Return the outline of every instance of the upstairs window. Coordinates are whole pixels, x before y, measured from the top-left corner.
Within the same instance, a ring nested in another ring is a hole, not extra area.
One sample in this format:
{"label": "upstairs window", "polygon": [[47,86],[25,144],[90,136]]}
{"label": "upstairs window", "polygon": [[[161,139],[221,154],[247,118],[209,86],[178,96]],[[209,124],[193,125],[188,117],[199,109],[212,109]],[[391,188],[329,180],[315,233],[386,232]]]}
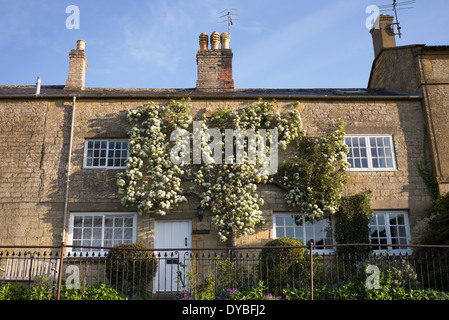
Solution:
{"label": "upstairs window", "polygon": [[396,170],[396,165],[393,142],[392,136],[386,135],[381,136],[346,136],[345,141],[346,144],[350,149],[346,159],[351,166],[349,170],[356,171],[385,171]]}
{"label": "upstairs window", "polygon": [[128,157],[128,142],[124,140],[86,140],[85,145],[84,168],[113,168],[117,169],[126,167],[126,161]]}

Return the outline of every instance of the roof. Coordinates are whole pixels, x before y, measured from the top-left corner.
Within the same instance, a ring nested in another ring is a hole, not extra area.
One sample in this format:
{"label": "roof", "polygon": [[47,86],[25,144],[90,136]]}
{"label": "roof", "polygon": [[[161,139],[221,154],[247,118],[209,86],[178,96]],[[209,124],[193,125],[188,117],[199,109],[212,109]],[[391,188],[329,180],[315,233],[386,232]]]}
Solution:
{"label": "roof", "polygon": [[259,98],[266,99],[361,99],[419,99],[422,97],[403,92],[387,89],[366,88],[316,89],[231,89],[211,91],[202,90],[198,90],[194,88],[178,89],[135,89],[113,88],[86,88],[81,91],[68,91],[64,90],[64,86],[41,86],[40,95],[35,95],[36,90],[36,86],[10,86],[0,86],[0,99],[28,99],[32,98],[43,99],[69,98],[75,96],[78,98],[101,99],[134,98],[150,98],[154,99],[181,98],[214,99],[255,99]]}

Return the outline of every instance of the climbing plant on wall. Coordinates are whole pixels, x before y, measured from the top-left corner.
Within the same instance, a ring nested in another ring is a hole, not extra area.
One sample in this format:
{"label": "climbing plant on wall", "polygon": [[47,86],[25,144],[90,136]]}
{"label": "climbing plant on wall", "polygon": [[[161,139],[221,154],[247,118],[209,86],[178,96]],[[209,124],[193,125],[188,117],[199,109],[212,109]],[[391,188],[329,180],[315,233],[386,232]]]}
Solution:
{"label": "climbing plant on wall", "polygon": [[[197,185],[202,192],[202,206],[210,209],[212,213],[212,222],[216,227],[221,241],[233,241],[239,235],[246,235],[254,233],[256,225],[263,223],[262,211],[260,209],[264,202],[257,192],[257,185],[267,183],[270,177],[269,172],[265,166],[270,165],[263,156],[254,159],[245,151],[239,164],[237,154],[230,159],[231,163],[202,165],[196,174]],[[243,143],[243,150],[249,150],[249,139],[238,140],[238,133],[251,130],[266,130],[265,139],[256,139],[254,147],[258,150],[265,146],[264,156],[270,152],[270,148],[276,147],[271,143],[273,130],[277,133],[277,143],[281,149],[285,149],[290,142],[298,138],[303,134],[300,116],[296,106],[291,107],[286,117],[282,117],[280,113],[275,111],[273,104],[260,101],[256,106],[249,106],[239,110],[229,110],[225,109],[219,110],[213,114],[210,123],[211,127],[219,128],[223,135],[223,144],[230,143],[227,139],[231,139],[231,145],[238,147],[238,142]],[[226,136],[225,129],[233,129],[237,133],[236,142],[233,142],[234,136]]]}
{"label": "climbing plant on wall", "polygon": [[[258,104],[235,110],[222,109],[214,112],[210,119],[204,115],[195,121],[191,115],[189,101],[172,101],[167,107],[150,103],[128,111],[128,118],[133,125],[129,135],[130,153],[126,170],[118,176],[118,186],[123,206],[137,206],[139,213],[152,212],[162,215],[179,204],[188,200],[181,181],[186,180],[195,184],[191,187],[201,198],[201,205],[212,212],[212,222],[218,232],[221,242],[254,233],[257,225],[263,223],[261,208],[264,202],[258,192],[258,184],[274,183],[285,190],[285,199],[287,204],[312,218],[334,213],[338,205],[346,178],[347,163],[344,158],[348,150],[344,143],[344,125],[339,126],[336,131],[326,137],[318,138],[310,137],[303,129],[298,104],[293,105],[283,114],[273,104],[259,100]],[[277,148],[291,154],[279,167],[277,173],[268,168],[273,162],[272,154],[277,155]],[[214,143],[222,148],[212,148],[208,129],[216,129],[219,133],[218,142]],[[195,145],[200,148],[200,163],[192,163],[190,155],[196,153]],[[175,146],[184,146],[175,150],[182,160],[174,162],[171,156]],[[200,136],[200,143],[192,145],[189,141]],[[183,135],[172,136],[173,131],[182,129]],[[256,139],[243,138],[251,132]],[[227,154],[227,146],[231,146],[231,154]],[[250,153],[251,148],[256,149],[255,153]]]}
{"label": "climbing plant on wall", "polygon": [[335,213],[339,206],[340,200],[347,178],[347,170],[350,166],[346,160],[346,156],[349,150],[344,141],[344,125],[340,125],[336,131],[325,137],[320,138],[316,138],[303,134],[300,139],[296,139],[292,147],[293,151],[291,156],[281,165],[277,177],[278,183],[286,189],[285,198],[286,202],[290,207],[299,208],[301,213],[306,215],[310,218],[318,218],[324,215],[330,215]]}
{"label": "climbing plant on wall", "polygon": [[128,119],[134,125],[129,134],[129,155],[126,170],[118,175],[118,192],[122,197],[121,203],[125,206],[137,206],[139,213],[148,212],[153,210],[158,214],[165,215],[167,211],[180,203],[187,201],[181,183],[181,178],[184,173],[185,164],[174,164],[170,158],[170,145],[167,139],[171,131],[178,127],[185,128],[189,127],[193,119],[189,114],[188,104],[172,101],[168,107],[158,105],[150,103],[128,111]]}

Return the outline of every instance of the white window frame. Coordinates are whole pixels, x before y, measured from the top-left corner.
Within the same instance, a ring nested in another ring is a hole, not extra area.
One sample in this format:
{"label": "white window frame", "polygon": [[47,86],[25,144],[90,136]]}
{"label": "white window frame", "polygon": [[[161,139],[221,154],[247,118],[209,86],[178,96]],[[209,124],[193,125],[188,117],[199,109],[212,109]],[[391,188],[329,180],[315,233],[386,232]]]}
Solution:
{"label": "white window frame", "polygon": [[[84,156],[83,167],[86,169],[122,169],[126,168],[126,164],[123,166],[108,166],[109,148],[109,143],[112,142],[128,142],[128,140],[126,139],[87,139],[85,140],[84,149]],[[103,166],[97,165],[99,166],[89,165],[87,164],[88,156],[88,143],[91,142],[106,142],[106,156],[105,165]],[[128,145],[128,156],[126,159],[129,157],[129,142]]]}
{"label": "white window frame", "polygon": [[[131,217],[133,222],[132,238],[131,242],[135,244],[137,237],[137,213],[133,212],[71,212],[70,215],[69,224],[68,241],[68,245],[73,245],[74,241],[74,222],[75,218],[80,216],[87,217],[102,216],[103,222],[101,229],[101,243],[100,247],[104,245],[104,236],[105,228],[104,221],[105,217],[109,216],[124,217]],[[69,252],[78,254],[83,253],[83,255],[88,252],[90,257],[93,254],[97,256],[99,254],[103,257],[105,253],[108,253],[107,249],[98,249],[92,250],[86,249],[78,250],[75,248],[69,247]]]}
{"label": "white window frame", "polygon": [[[397,171],[397,167],[394,140],[392,135],[384,134],[373,134],[353,135],[347,134],[346,137],[349,138],[364,138],[367,151],[367,156],[368,168],[353,168],[352,166],[347,170],[352,171]],[[391,168],[373,168],[373,160],[371,150],[370,138],[389,138],[390,142],[391,148],[393,167]]]}
{"label": "white window frame", "polygon": [[[408,216],[408,212],[404,210],[374,210],[375,214],[372,218],[372,220],[375,216],[376,222],[376,227],[378,224],[379,215],[384,215],[385,234],[386,244],[379,244],[378,247],[387,247],[384,249],[377,249],[375,246],[373,251],[376,253],[383,252],[388,252],[391,254],[402,254],[411,253],[411,247],[398,247],[394,248],[394,245],[392,239],[398,237],[392,237],[391,230],[390,220],[394,214],[395,215],[401,214],[404,218],[405,236],[399,238],[405,238],[406,242],[405,244],[410,244],[411,235],[409,221]],[[374,226],[371,219],[369,224],[370,230],[370,243],[372,243],[371,234],[372,234],[371,230]]]}
{"label": "white window frame", "polygon": [[[277,213],[273,213],[273,238],[276,239],[281,237],[283,237],[277,234],[276,216],[301,216],[305,219],[305,215],[299,213],[295,213],[275,212]],[[335,247],[331,247],[319,248],[319,247],[313,249],[317,251],[315,252],[324,253],[331,253],[335,251]],[[300,239],[296,237],[294,238],[299,240],[304,244],[302,245],[307,245],[306,230],[305,231],[306,225],[305,223],[302,227],[304,228],[302,231],[303,236],[302,239]],[[332,244],[335,244],[334,233],[333,235],[334,229],[334,220],[331,215],[330,218],[330,222],[332,230]],[[314,245],[319,245],[315,242],[314,240]],[[313,230],[313,231],[315,235],[315,230]],[[284,237],[286,236],[285,234]]]}

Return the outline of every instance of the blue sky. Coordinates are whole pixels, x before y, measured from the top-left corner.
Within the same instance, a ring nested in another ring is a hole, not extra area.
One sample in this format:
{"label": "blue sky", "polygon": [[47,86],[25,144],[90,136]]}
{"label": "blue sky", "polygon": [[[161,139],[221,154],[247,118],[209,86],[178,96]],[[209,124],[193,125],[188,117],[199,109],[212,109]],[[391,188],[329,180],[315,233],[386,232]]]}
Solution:
{"label": "blue sky", "polygon": [[[112,0],[37,0],[0,0],[0,85],[34,85],[38,75],[42,78],[42,85],[64,85],[67,77],[70,50],[75,48],[78,38],[87,41],[86,50],[89,65],[86,80],[86,87],[129,88],[194,88],[197,76],[196,55],[200,33],[227,32],[227,24],[222,22],[222,11],[228,8],[235,8],[238,15],[231,30],[231,46],[234,54],[233,71],[235,88],[366,88],[373,57],[372,39],[365,22],[371,14],[365,12],[368,5],[380,5],[391,4],[393,0],[317,0],[313,1],[293,0],[153,0],[149,1],[137,0],[118,1]],[[415,0],[414,9],[398,11],[403,34],[401,39],[397,38],[397,45],[421,44],[434,45],[449,45],[449,0]],[[80,11],[80,29],[66,29],[66,7],[70,5],[77,5]]]}

